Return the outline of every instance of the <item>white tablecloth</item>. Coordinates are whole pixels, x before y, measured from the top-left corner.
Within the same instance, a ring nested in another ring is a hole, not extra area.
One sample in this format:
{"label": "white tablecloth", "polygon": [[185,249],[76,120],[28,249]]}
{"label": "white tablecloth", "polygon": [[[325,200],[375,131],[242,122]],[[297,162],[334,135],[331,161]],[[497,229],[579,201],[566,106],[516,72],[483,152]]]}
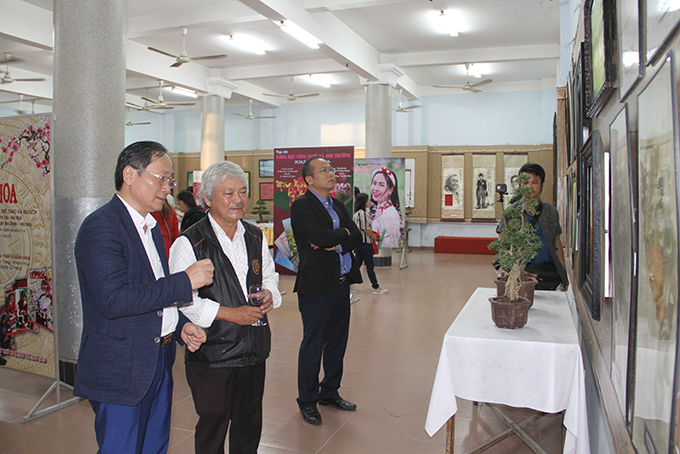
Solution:
{"label": "white tablecloth", "polygon": [[530,408],[547,413],[555,413],[566,409],[563,423],[567,431],[563,453],[589,454],[589,443],[583,363],[578,337],[565,294],[561,292],[537,291],[534,304],[529,312],[528,321],[524,328],[512,330],[497,328],[491,318],[491,309],[488,298],[496,295],[496,289],[478,288],[468,301],[445,335],[430,401],[425,428],[431,437],[457,412],[456,396],[467,400]]}

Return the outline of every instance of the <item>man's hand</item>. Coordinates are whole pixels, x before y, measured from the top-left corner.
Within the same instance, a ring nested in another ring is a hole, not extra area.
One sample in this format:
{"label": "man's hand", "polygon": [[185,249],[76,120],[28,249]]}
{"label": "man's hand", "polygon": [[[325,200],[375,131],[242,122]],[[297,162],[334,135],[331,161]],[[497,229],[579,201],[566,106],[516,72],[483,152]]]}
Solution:
{"label": "man's hand", "polygon": [[[339,251],[339,247],[337,244],[336,246],[328,248],[324,248],[324,250],[329,251]],[[310,242],[311,247],[315,250],[319,249],[319,246],[317,246],[314,244]]]}
{"label": "man's hand", "polygon": [[265,289],[264,291],[266,295],[263,299],[263,303],[260,307],[248,306],[240,306],[235,308],[231,308],[223,306],[219,308],[215,319],[228,321],[240,325],[251,325],[264,317],[264,315],[273,309],[273,296],[270,290]]}
{"label": "man's hand", "polygon": [[205,331],[200,327],[192,323],[187,323],[182,327],[181,336],[182,340],[183,340],[190,352],[194,352],[206,341],[207,337]]}
{"label": "man's hand", "polygon": [[191,282],[191,286],[193,290],[196,290],[212,283],[213,277],[214,267],[210,259],[204,259],[194,263],[185,270]]}

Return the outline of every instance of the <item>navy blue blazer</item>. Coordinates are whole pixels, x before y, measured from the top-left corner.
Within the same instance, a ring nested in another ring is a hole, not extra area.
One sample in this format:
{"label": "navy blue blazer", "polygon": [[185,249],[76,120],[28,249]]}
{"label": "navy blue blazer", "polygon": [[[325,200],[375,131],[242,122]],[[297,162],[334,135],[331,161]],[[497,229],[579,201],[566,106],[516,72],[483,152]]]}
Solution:
{"label": "navy blue blazer", "polygon": [[[155,373],[160,348],[159,339],[161,331],[162,309],[181,302],[193,300],[189,276],[184,272],[170,275],[162,236],[158,225],[151,231],[166,277],[156,280],[144,247],[127,209],[118,197],[114,196],[111,201],[88,216],[81,225],[75,244],[75,257],[81,293],[83,324],[74,394],[93,401],[132,406],[140,402],[149,389]],[[181,313],[176,338],[187,319]]]}

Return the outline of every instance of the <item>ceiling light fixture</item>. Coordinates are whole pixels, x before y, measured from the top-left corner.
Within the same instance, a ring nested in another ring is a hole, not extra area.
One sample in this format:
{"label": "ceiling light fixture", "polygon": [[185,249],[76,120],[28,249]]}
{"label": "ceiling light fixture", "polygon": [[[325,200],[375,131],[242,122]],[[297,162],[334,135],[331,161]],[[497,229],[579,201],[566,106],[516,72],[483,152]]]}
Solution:
{"label": "ceiling light fixture", "polygon": [[330,88],[331,86],[331,79],[329,75],[325,74],[310,74],[309,77],[310,81],[315,84],[321,86],[325,88]]}
{"label": "ceiling light fixture", "polygon": [[311,34],[296,24],[290,21],[280,21],[279,25],[282,30],[288,34],[306,45],[312,49],[318,49],[321,41]]}
{"label": "ceiling light fixture", "polygon": [[237,35],[229,35],[229,43],[234,45],[243,50],[254,53],[258,55],[264,55],[266,51],[264,46],[256,39],[246,35],[239,34]]}
{"label": "ceiling light fixture", "polygon": [[476,78],[481,78],[482,76],[481,68],[474,66],[474,64],[471,64],[469,70],[469,74]]}
{"label": "ceiling light fixture", "polygon": [[439,10],[436,15],[436,19],[437,27],[441,32],[446,33],[453,37],[458,36],[459,30],[458,22],[455,14],[451,11],[446,12],[443,10]]}
{"label": "ceiling light fixture", "polygon": [[175,86],[174,86],[170,89],[175,93],[180,94],[186,96],[194,98],[196,98],[199,96],[194,91],[186,89],[181,87]]}

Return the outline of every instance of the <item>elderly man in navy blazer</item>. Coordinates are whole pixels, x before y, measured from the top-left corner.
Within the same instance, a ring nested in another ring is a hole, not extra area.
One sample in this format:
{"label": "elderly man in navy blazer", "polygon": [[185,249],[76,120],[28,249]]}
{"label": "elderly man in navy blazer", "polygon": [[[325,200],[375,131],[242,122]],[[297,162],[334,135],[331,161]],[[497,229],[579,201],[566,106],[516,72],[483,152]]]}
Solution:
{"label": "elderly man in navy blazer", "polygon": [[137,142],[125,148],[119,156],[115,172],[116,194],[109,203],[92,213],[83,221],[76,240],[75,255],[82,299],[83,325],[74,395],[88,399],[95,413],[95,430],[100,453],[164,453],[168,450],[172,393],[172,367],[175,357],[174,339],[185,343],[190,351],[196,351],[206,339],[203,329],[189,322],[176,308],[192,300],[192,290],[212,283],[213,266],[209,259],[197,262],[183,272],[170,274],[161,232],[150,212],[160,210],[171,188],[175,186],[172,162],[165,147],[156,142]]}
{"label": "elderly man in navy blazer", "polygon": [[[295,200],[291,207],[291,223],[300,258],[300,264],[294,290],[298,295],[298,302],[303,324],[303,339],[300,346],[298,362],[298,403],[303,420],[310,424],[317,425],[323,422],[316,403],[345,411],[356,411],[356,405],[341,398],[339,392],[343,371],[344,356],[348,340],[350,316],[350,283],[362,283],[360,271],[352,254],[353,250],[361,246],[363,240],[360,232],[342,203],[329,195],[335,187],[335,170],[327,159],[318,156],[307,159],[300,170],[308,188],[304,195]],[[319,373],[323,361],[324,379],[319,383]]]}

